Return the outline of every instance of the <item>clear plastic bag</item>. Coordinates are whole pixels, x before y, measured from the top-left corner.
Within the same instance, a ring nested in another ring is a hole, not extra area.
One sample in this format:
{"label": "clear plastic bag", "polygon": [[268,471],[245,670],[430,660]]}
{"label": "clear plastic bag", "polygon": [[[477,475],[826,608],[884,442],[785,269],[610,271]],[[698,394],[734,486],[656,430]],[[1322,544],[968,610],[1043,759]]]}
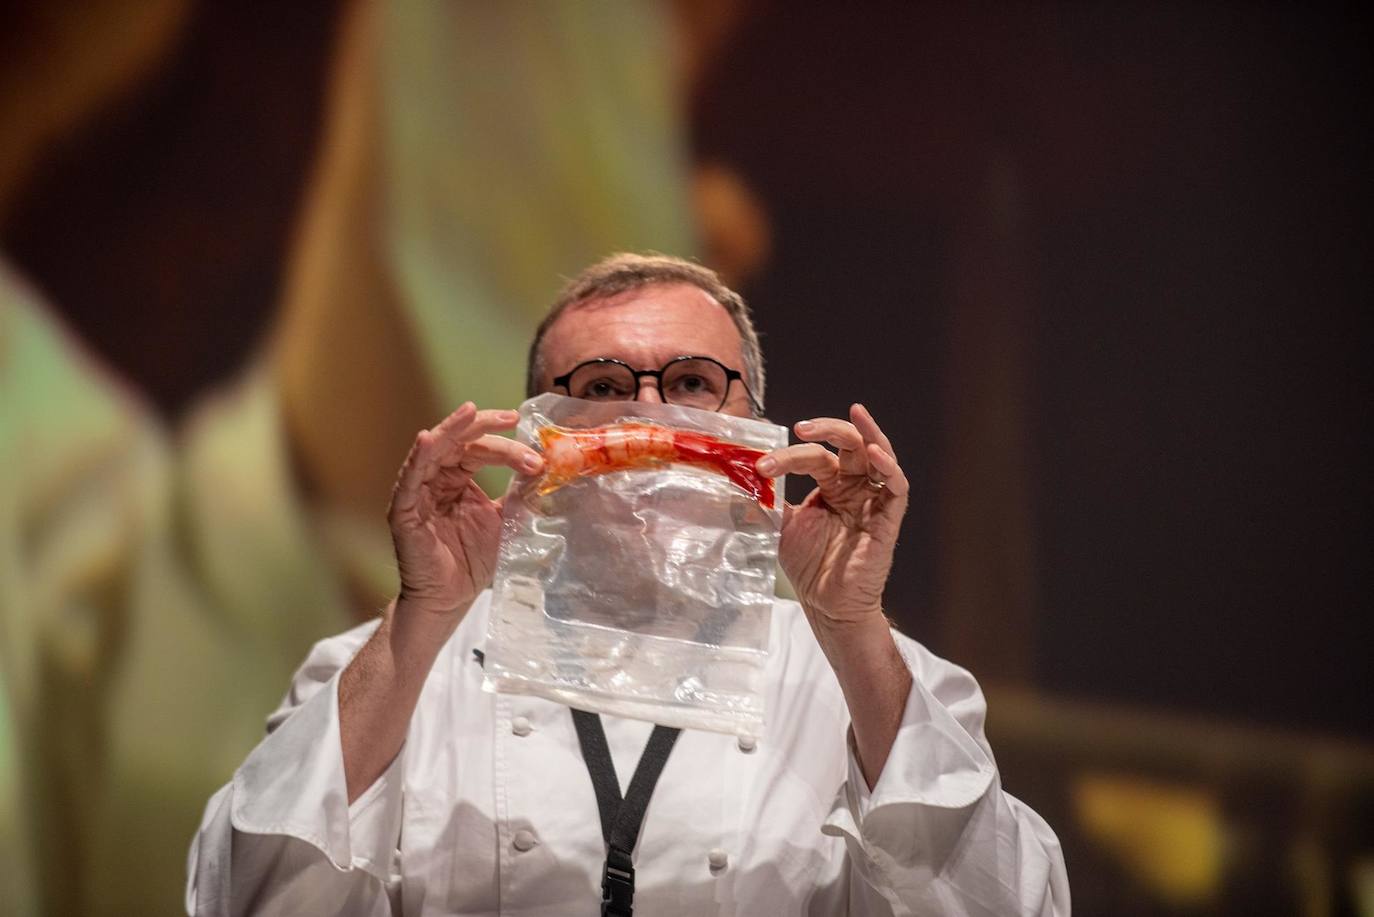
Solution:
{"label": "clear plastic bag", "polygon": [[752,469],[757,457],[788,442],[785,427],[677,406],[638,402],[597,403],[545,393],[522,404],[516,439],[544,452],[547,467],[541,476],[514,478],[507,495],[484,664],[487,690],[541,696],[582,709],[734,734],[761,734],[764,718],[763,686],[782,509],[782,478],[771,482]]}

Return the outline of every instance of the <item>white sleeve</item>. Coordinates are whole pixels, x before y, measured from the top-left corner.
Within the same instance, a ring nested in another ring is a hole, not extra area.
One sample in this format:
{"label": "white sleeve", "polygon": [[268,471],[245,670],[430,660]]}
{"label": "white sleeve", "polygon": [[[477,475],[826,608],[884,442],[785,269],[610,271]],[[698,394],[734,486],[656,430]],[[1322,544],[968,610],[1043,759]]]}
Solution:
{"label": "white sleeve", "polygon": [[1062,852],[1053,830],[1028,806],[1001,790],[999,774],[982,729],[987,703],[970,673],[937,657],[906,637],[895,635],[914,677],[899,731],[881,775],[870,792],[850,739],[848,774],[822,830],[845,839],[851,867],[851,913],[926,914],[1067,917],[1070,912],[1069,890]]}
{"label": "white sleeve", "polygon": [[186,910],[193,917],[322,913],[389,916],[399,888],[397,853],[401,822],[404,747],[383,775],[349,806],[340,741],[337,690],[340,674],[377,624],[373,623],[317,644],[295,677],[285,702],[268,720],[268,734],[225,786],[211,798],[189,854]]}

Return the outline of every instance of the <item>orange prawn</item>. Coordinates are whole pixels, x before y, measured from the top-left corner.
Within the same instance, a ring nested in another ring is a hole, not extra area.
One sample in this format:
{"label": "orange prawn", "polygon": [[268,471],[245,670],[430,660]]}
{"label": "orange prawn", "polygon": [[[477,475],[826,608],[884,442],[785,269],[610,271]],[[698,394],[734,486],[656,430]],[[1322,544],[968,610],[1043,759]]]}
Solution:
{"label": "orange prawn", "polygon": [[774,506],[774,481],[757,471],[756,463],[766,452],[724,441],[699,432],[678,430],[645,423],[629,422],[577,430],[549,426],[538,430],[547,468],[537,492],[541,495],[548,494],[577,478],[622,470],[649,468],[673,464],[684,464],[705,468],[722,474],[768,509]]}

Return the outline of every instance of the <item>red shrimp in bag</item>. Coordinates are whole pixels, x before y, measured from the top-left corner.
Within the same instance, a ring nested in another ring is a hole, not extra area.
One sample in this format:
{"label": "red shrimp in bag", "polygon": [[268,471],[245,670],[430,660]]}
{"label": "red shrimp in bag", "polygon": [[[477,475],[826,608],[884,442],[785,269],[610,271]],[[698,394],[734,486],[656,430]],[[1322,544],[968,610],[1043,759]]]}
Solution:
{"label": "red shrimp in bag", "polygon": [[551,493],[577,478],[623,470],[659,467],[672,464],[684,464],[710,470],[723,475],[769,510],[775,503],[774,481],[757,471],[756,462],[765,455],[764,451],[727,442],[703,433],[638,422],[627,422],[584,429],[569,429],[549,425],[538,431],[546,462],[546,472],[538,488],[539,495]]}
{"label": "red shrimp in bag", "polygon": [[597,713],[636,718],[678,727],[758,737],[765,728],[767,671],[785,479],[762,476],[755,467],[761,457],[788,444],[787,428],[764,421],[655,402],[595,402],[545,392],[521,404],[515,440],[544,454],[541,474],[513,478],[502,506],[501,544],[494,573],[483,673],[483,688],[505,694],[530,695]]}

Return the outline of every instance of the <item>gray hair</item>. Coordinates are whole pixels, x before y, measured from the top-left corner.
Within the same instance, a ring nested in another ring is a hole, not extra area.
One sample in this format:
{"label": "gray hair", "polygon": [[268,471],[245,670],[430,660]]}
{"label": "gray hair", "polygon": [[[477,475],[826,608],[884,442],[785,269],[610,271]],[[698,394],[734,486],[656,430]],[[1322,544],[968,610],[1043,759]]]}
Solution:
{"label": "gray hair", "polygon": [[764,402],[765,373],[762,350],[749,308],[741,296],[723,283],[715,271],[685,259],[654,253],[641,254],[619,253],[606,258],[585,269],[565,285],[547,315],[537,328],[529,349],[527,364],[526,395],[532,397],[539,393],[539,383],[545,369],[541,350],[542,342],[548,330],[563,313],[578,305],[654,284],[685,283],[701,289],[724,308],[739,332],[741,340],[742,375],[760,411]]}

